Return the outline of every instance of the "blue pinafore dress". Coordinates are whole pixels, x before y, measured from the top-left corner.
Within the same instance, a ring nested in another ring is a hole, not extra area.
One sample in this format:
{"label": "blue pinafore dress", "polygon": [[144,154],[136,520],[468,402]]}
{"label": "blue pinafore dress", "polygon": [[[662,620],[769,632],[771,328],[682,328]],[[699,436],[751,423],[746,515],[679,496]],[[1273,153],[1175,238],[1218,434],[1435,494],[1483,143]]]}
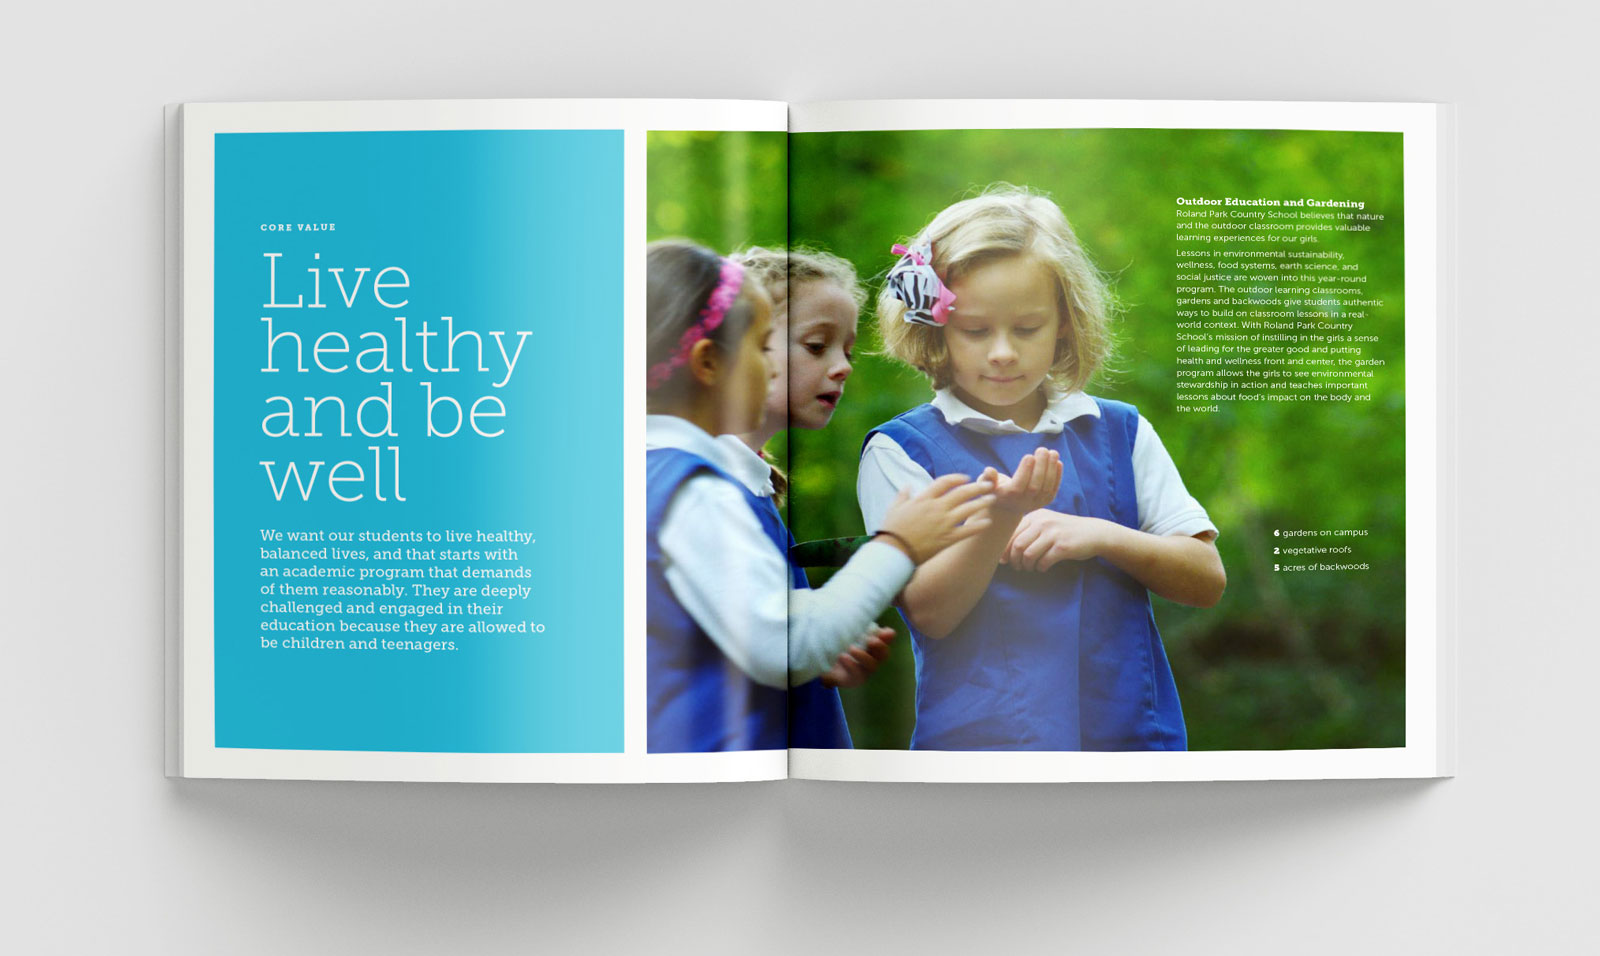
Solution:
{"label": "blue pinafore dress", "polygon": [[[943,639],[930,638],[908,625],[912,635],[917,684],[913,749],[1089,751],[1184,750],[1187,738],[1176,686],[1156,627],[1146,587],[1102,559],[1062,562],[1042,573],[1000,566],[983,597],[958,627]],[[935,478],[952,472],[977,476],[988,466],[1010,475],[1024,457],[1041,446],[1059,451],[1063,464],[1062,484],[1050,510],[1101,518],[1138,530],[1140,525],[1131,459],[1140,416],[1129,404],[1095,398],[1101,414],[1077,416],[1057,435],[1035,433],[988,435],[951,425],[931,404],[912,409],[868,434],[884,433]]]}
{"label": "blue pinafore dress", "polygon": [[[678,602],[665,578],[658,529],[672,497],[684,480],[705,469],[739,487],[770,541],[786,555],[792,541],[771,499],[756,495],[707,459],[679,449],[663,448],[647,452],[647,645],[648,751],[654,753],[782,749],[788,747],[849,747],[851,743],[839,694],[815,680],[787,691],[758,684],[731,662]],[[791,566],[791,586],[808,587],[803,570]]]}

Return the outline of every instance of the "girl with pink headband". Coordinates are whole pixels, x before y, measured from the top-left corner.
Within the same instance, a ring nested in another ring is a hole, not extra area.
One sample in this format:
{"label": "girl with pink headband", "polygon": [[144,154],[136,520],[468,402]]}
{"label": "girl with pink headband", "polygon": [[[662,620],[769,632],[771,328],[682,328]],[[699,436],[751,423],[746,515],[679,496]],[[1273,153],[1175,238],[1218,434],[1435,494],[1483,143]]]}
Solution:
{"label": "girl with pink headband", "polygon": [[789,746],[788,688],[820,690],[814,681],[849,657],[851,647],[875,633],[874,621],[909,580],[918,563],[987,528],[991,484],[950,475],[916,495],[901,495],[885,513],[881,532],[823,587],[811,592],[786,555],[790,539],[772,500],[771,471],[760,458],[714,436],[751,432],[762,422],[774,371],[765,353],[771,329],[771,302],[759,283],[747,280],[742,266],[690,243],[661,241],[650,246],[647,261],[647,520],[648,749],[654,753],[778,749]]}

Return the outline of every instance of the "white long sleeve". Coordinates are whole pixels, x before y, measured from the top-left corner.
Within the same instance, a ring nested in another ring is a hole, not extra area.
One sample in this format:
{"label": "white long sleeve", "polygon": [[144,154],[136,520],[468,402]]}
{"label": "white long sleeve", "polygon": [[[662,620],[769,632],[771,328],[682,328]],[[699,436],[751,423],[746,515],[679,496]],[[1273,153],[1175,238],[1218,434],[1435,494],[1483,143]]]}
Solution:
{"label": "white long sleeve", "polygon": [[669,504],[658,533],[666,579],[678,601],[731,661],[758,683],[778,687],[802,684],[829,670],[838,656],[859,639],[909,580],[914,566],[902,552],[882,542],[870,542],[820,589],[792,589],[787,559],[766,536],[739,489],[718,476],[703,473],[687,480]]}
{"label": "white long sleeve", "polygon": [[[880,541],[867,544],[820,589],[792,589],[787,557],[769,540],[739,487],[716,475],[703,472],[683,482],[668,505],[657,533],[663,557],[663,573],[677,600],[729,659],[756,682],[773,687],[800,685],[828,671],[840,654],[857,642],[909,580],[915,565],[897,549]],[[746,479],[747,488],[755,484],[756,466],[682,421],[657,422],[651,415],[646,434],[654,447],[683,447]]]}

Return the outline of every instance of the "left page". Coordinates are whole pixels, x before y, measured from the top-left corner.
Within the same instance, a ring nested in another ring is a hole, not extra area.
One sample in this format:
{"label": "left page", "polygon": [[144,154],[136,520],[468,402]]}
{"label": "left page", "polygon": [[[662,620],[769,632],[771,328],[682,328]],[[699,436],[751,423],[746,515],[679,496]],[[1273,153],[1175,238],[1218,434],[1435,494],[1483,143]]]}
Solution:
{"label": "left page", "polygon": [[784,131],[784,104],[706,101],[506,101],[442,103],[198,104],[169,111],[169,562],[168,773],[185,776],[493,781],[768,780],[786,775],[786,752],[651,753],[647,743],[645,356],[646,139],[649,129]]}

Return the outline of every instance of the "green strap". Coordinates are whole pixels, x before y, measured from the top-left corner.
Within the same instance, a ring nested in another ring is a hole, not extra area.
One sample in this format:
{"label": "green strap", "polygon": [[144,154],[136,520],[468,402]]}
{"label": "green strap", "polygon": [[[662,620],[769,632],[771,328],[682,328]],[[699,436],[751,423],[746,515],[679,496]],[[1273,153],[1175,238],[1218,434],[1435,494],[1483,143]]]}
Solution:
{"label": "green strap", "polygon": [[790,548],[789,555],[795,565],[804,568],[837,567],[844,565],[863,545],[872,540],[872,536],[865,535],[855,537],[824,539],[797,543]]}

